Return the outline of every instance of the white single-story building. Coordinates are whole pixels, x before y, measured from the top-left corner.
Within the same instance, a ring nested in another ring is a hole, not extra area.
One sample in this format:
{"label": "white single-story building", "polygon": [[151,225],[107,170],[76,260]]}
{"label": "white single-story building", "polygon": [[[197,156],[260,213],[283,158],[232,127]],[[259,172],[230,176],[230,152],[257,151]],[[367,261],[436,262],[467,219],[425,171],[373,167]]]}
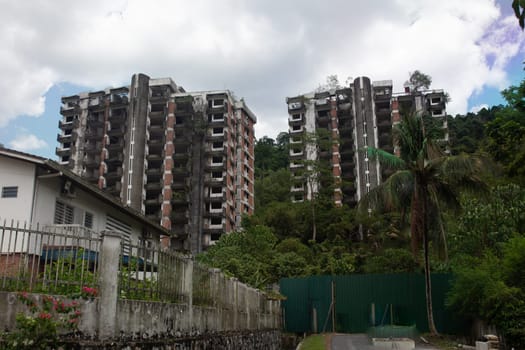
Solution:
{"label": "white single-story building", "polygon": [[[135,210],[123,205],[118,198],[106,193],[52,160],[13,150],[0,147],[0,226],[17,227],[29,226],[34,229],[38,225],[39,229],[78,234],[84,237],[97,237],[104,230],[119,231],[124,242],[151,248],[159,247],[161,240],[169,237],[173,240],[177,240],[172,233]],[[18,237],[16,244],[3,237],[0,249],[1,253],[16,251],[19,244],[24,244]]]}

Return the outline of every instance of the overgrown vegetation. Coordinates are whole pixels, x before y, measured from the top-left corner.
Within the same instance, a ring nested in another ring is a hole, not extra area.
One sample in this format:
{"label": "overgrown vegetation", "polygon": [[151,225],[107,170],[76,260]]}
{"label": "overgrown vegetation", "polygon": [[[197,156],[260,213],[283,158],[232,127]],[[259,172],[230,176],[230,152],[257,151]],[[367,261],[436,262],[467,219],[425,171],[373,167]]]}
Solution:
{"label": "overgrown vegetation", "polygon": [[4,336],[3,344],[6,350],[40,349],[44,350],[57,348],[62,345],[58,335],[62,334],[76,332],[81,317],[80,304],[76,299],[83,298],[92,298],[96,296],[98,290],[88,287],[83,287],[79,293],[72,296],[72,301],[63,300],[49,295],[42,295],[30,294],[23,292],[17,294],[17,299],[26,306],[28,312],[17,314],[15,329]]}
{"label": "overgrown vegetation", "polygon": [[[481,320],[497,326],[508,347],[523,348],[523,320],[524,284],[518,271],[523,271],[521,246],[525,231],[525,107],[525,80],[518,86],[512,86],[502,92],[508,104],[483,109],[476,113],[447,117],[451,154],[460,157],[472,156],[486,159],[493,173],[482,178],[489,186],[488,194],[482,195],[464,191],[459,192],[459,205],[440,204],[441,216],[431,216],[432,220],[441,218],[441,224],[431,226],[428,251],[430,270],[436,272],[453,272],[457,277],[448,305],[458,312],[458,316]],[[244,231],[225,236],[198,259],[219,268],[245,282],[258,287],[278,282],[279,278],[324,274],[407,272],[422,272],[422,255],[413,256],[410,247],[410,211],[401,207],[381,212],[360,214],[350,207],[334,207],[331,191],[320,191],[313,203],[293,203],[289,191],[293,182],[286,159],[290,146],[284,134],[280,134],[278,142],[266,137],[256,143],[256,213],[243,219]],[[425,130],[432,132],[432,120],[425,120]],[[446,170],[451,178],[455,176],[452,166]],[[442,247],[447,247],[448,259]]]}

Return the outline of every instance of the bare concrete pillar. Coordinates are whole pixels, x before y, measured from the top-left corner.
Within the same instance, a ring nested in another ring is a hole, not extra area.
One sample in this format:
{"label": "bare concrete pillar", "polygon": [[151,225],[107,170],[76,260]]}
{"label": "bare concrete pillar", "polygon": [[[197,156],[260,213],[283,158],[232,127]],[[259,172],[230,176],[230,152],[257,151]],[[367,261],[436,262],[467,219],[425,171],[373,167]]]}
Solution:
{"label": "bare concrete pillar", "polygon": [[233,289],[233,305],[232,303],[233,309],[233,329],[238,329],[238,320],[239,304],[238,287],[239,283],[237,278],[231,277],[231,282],[233,286],[232,291]]}
{"label": "bare concrete pillar", "polygon": [[118,295],[118,277],[121,237],[120,232],[110,231],[102,231],[101,235],[102,239],[100,254],[99,277],[99,292],[98,329],[100,341],[112,338],[116,335],[117,305]]}
{"label": "bare concrete pillar", "polygon": [[188,322],[186,330],[191,331],[193,327],[193,258],[184,259],[183,275],[183,279],[182,294],[186,296],[186,299],[188,307],[188,313],[187,322]]}

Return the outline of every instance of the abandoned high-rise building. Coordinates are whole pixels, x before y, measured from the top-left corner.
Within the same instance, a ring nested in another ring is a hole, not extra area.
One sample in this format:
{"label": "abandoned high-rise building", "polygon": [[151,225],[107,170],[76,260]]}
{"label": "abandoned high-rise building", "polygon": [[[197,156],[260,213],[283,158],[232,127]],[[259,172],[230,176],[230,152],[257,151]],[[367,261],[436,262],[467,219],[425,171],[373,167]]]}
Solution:
{"label": "abandoned high-rise building", "polygon": [[169,78],[151,79],[142,73],[132,76],[131,85],[62,98],[59,143],[56,153],[60,162],[100,188],[120,198],[122,202],[173,232],[172,244],[190,250],[196,254],[214,243],[223,234],[240,228],[242,214],[253,214],[254,204],[254,125],[257,119],[243,101],[237,100],[229,90],[194,92],[187,92]]}
{"label": "abandoned high-rise building", "polygon": [[[370,146],[391,152],[397,152],[392,137],[392,127],[400,121],[402,113],[415,112],[428,114],[443,127],[445,148],[448,141],[448,133],[445,108],[446,94],[441,90],[411,91],[410,86],[405,86],[405,92],[393,93],[393,85],[391,80],[371,82],[368,77],[358,77],[347,87],[321,91],[287,98],[290,142],[290,169],[294,177],[294,184],[291,190],[293,201],[309,200],[322,187],[322,183],[309,183],[307,173],[314,171],[312,161],[324,160],[329,165],[333,179],[333,197],[336,205],[346,204],[353,207],[366,192],[381,183],[388,174],[377,161],[368,158],[365,149]],[[320,130],[331,141],[323,145],[319,140]]]}

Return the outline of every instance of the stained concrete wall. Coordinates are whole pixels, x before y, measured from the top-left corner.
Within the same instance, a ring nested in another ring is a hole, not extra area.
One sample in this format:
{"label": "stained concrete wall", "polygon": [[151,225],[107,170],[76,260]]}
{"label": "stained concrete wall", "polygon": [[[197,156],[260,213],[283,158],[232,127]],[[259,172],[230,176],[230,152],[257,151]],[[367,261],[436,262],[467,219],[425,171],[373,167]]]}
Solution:
{"label": "stained concrete wall", "polygon": [[[183,303],[169,303],[119,299],[118,270],[121,248],[121,238],[118,232],[103,231],[101,235],[102,239],[100,251],[100,267],[98,271],[98,298],[82,301],[79,328],[81,338],[97,342],[98,346],[107,342],[116,342],[137,341],[150,342],[165,339],[179,340],[189,338],[198,341],[209,339],[223,339],[224,344],[229,344],[230,335],[234,333],[240,343],[251,342],[249,334],[254,338],[262,337],[270,342],[264,347],[253,347],[249,349],[273,349],[275,337],[267,332],[281,330],[281,310],[279,301],[268,299],[264,293],[241,283],[236,278],[227,278],[217,269],[207,269],[196,264],[190,259],[184,261],[183,276],[166,276],[162,278],[182,278],[182,295],[186,296]],[[16,314],[29,311],[17,297],[16,293],[0,292],[0,314],[5,316],[0,319],[0,329],[12,330],[15,326]],[[208,294],[198,300],[203,305],[193,305],[193,295],[202,289],[207,290]],[[221,347],[225,349],[243,349],[246,347]],[[193,283],[194,274],[198,274],[197,283]],[[38,301],[42,296],[35,294]],[[209,283],[199,284],[207,279]],[[161,350],[170,347],[156,347]]]}
{"label": "stained concrete wall", "polygon": [[[100,298],[90,300],[82,300],[80,304],[81,316],[79,326],[80,336],[75,340],[83,349],[103,348],[104,344],[120,344],[121,348],[128,348],[171,349],[177,344],[177,349],[198,349],[213,345],[212,349],[280,349],[280,305],[278,301],[265,300],[260,302],[265,307],[251,308],[245,303],[237,312],[231,308],[191,306],[179,304],[130,300],[118,300],[116,318],[118,336],[111,339],[102,340],[99,336],[99,327],[100,311],[103,307]],[[0,292],[0,325],[0,329],[14,330],[16,314],[27,312],[27,307],[18,300],[16,292]],[[40,300],[42,295],[34,294],[35,299]]]}

